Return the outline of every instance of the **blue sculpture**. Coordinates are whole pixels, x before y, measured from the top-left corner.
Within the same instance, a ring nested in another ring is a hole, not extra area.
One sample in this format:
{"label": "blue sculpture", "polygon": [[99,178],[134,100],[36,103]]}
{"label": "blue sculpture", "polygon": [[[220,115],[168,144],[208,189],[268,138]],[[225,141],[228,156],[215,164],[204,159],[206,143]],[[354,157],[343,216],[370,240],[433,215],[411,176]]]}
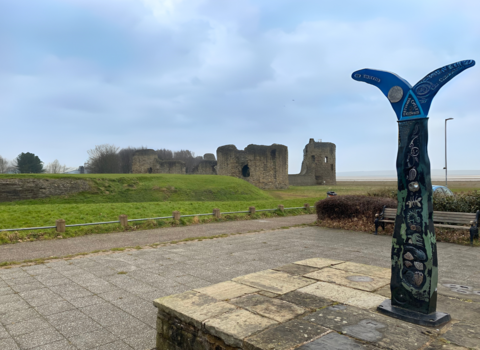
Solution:
{"label": "blue sculpture", "polygon": [[461,72],[475,65],[474,60],[465,60],[442,67],[428,74],[413,87],[404,79],[393,73],[370,69],[362,69],[351,74],[353,79],[377,86],[388,99],[397,116],[399,128],[399,144],[397,156],[398,204],[392,243],[392,260],[391,299],[384,302],[377,308],[382,313],[411,322],[427,326],[437,326],[450,321],[450,315],[436,311],[438,272],[436,241],[433,220],[432,188],[430,170],[430,164],[427,150],[428,136],[428,114],[432,100],[441,87]]}

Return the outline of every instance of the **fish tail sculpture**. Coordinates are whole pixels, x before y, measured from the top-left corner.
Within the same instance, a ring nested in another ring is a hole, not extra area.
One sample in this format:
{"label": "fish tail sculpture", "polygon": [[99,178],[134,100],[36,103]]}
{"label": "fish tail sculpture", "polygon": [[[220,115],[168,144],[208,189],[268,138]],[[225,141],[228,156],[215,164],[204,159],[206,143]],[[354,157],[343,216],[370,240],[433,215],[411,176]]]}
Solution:
{"label": "fish tail sculpture", "polygon": [[428,114],[433,98],[443,86],[461,72],[475,65],[474,60],[465,60],[441,67],[428,74],[413,87],[404,79],[393,73],[378,70],[366,69],[355,71],[352,75],[352,79],[373,85],[379,88],[389,101],[397,116],[399,129],[398,149],[396,166],[397,170],[398,190],[397,194],[398,204],[392,243],[392,254],[391,299],[379,306],[378,310],[391,316],[427,326],[437,326],[451,320],[448,314],[436,312],[438,272],[436,241],[433,219],[432,189],[429,158],[427,150],[428,138]]}

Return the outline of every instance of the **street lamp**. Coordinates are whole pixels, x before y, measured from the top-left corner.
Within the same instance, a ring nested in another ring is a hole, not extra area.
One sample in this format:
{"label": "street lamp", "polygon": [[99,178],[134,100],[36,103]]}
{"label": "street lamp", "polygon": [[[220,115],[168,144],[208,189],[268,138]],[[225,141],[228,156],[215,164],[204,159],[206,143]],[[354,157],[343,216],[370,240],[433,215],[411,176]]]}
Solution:
{"label": "street lamp", "polygon": [[449,118],[445,119],[445,168],[444,166],[445,172],[445,186],[448,187],[447,178],[447,122],[448,120],[452,120],[455,118]]}

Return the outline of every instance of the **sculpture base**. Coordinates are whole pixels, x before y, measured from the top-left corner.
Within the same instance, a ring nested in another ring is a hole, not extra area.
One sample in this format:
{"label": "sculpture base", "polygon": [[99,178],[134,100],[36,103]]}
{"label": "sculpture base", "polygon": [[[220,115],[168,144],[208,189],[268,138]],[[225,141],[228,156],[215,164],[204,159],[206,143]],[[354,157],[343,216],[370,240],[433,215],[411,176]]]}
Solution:
{"label": "sculpture base", "polygon": [[385,300],[382,304],[378,306],[377,311],[388,316],[402,320],[408,322],[420,325],[430,327],[437,327],[446,323],[451,320],[450,314],[440,312],[436,312],[429,314],[425,314],[410,310],[405,309],[391,305],[391,300]]}

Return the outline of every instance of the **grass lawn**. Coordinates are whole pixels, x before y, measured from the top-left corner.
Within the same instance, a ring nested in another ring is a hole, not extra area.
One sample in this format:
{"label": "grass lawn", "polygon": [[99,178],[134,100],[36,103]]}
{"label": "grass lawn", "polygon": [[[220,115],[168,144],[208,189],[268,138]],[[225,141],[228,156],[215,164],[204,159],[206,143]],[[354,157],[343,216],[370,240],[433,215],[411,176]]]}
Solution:
{"label": "grass lawn", "polygon": [[[82,175],[53,175],[49,174],[35,175],[0,175],[0,178],[44,178],[48,179],[73,178],[89,181],[92,191],[50,198],[0,203],[0,229],[48,226],[54,226],[57,219],[64,219],[67,224],[75,224],[118,220],[118,215],[127,214],[129,219],[171,216],[174,210],[180,211],[182,215],[209,213],[215,208],[220,208],[221,212],[246,211],[250,205],[259,209],[276,209],[280,203],[287,207],[301,207],[307,202],[313,207],[315,202],[326,197],[326,192],[333,191],[340,195],[353,194],[361,194],[381,190],[395,191],[395,183],[341,183],[336,186],[312,186],[298,187],[292,186],[286,190],[263,191],[243,180],[226,176],[153,174],[149,175],[130,174]],[[32,231],[0,232],[0,244],[29,240],[54,238],[58,236],[54,229]],[[184,218],[176,224],[173,220],[143,221],[131,223],[129,230],[145,229],[168,225],[188,224],[213,221],[212,216],[195,218]],[[109,224],[68,228],[62,236],[67,237],[96,233],[117,232],[124,229],[117,224]],[[239,214],[226,216],[221,220],[232,220],[249,219],[249,215]],[[287,215],[306,214],[306,210],[287,211]],[[470,189],[469,185],[450,188],[455,191]],[[261,216],[285,215],[276,211],[276,213],[262,213]]]}
{"label": "grass lawn", "polygon": [[[247,211],[249,206],[254,206],[258,209],[275,209],[280,203],[287,207],[302,207],[306,202],[312,206],[318,200],[325,197],[325,193],[316,192],[302,198],[281,199],[272,195],[269,191],[263,191],[243,180],[225,176],[156,174],[152,175],[124,174],[92,175],[55,175],[0,175],[0,178],[22,178],[29,177],[53,179],[66,178],[77,178],[89,181],[92,190],[88,192],[40,199],[0,203],[0,228],[19,228],[49,226],[54,226],[57,219],[64,219],[67,224],[75,224],[118,220],[118,215],[127,214],[129,219],[171,216],[174,210],[178,210],[183,215],[211,213],[215,207],[223,212],[238,211]],[[10,232],[0,232],[0,244],[29,240],[46,239],[54,238],[58,236],[54,229]],[[99,225],[67,228],[63,238],[87,234],[123,231],[122,227],[117,224]],[[186,218],[176,223],[171,220],[147,221],[134,222],[129,229],[146,229],[160,226],[212,221],[213,217],[200,217],[196,219]],[[225,216],[224,220],[247,219],[247,214]],[[255,217],[281,215],[280,213],[262,213]],[[296,214],[305,213],[305,209],[287,213]]]}

